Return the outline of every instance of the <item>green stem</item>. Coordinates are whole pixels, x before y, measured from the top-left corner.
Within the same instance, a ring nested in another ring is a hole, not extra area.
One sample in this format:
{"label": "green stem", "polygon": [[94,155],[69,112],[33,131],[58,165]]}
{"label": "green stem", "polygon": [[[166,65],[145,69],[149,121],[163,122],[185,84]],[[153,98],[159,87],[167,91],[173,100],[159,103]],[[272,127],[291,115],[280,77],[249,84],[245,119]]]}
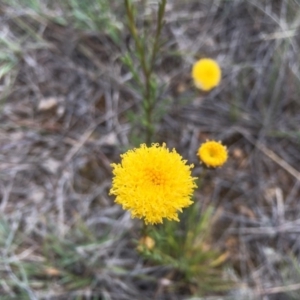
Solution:
{"label": "green stem", "polygon": [[150,65],[150,73],[152,72],[156,57],[157,54],[159,49],[159,41],[164,22],[164,17],[167,0],[162,0],[159,6],[157,18],[157,25],[155,37],[151,54]]}
{"label": "green stem", "polygon": [[146,112],[147,123],[148,129],[147,127],[146,142],[149,146],[152,141],[154,133],[154,129],[152,125],[152,117],[155,104],[155,99],[152,99],[151,90],[151,77],[155,63],[156,56],[159,50],[159,43],[161,32],[163,25],[163,21],[165,10],[167,0],[162,0],[159,5],[158,13],[157,18],[157,24],[155,37],[151,53],[148,71],[147,73],[144,73],[146,86],[145,96],[145,100],[148,101],[148,104]]}
{"label": "green stem", "polygon": [[146,225],[144,221],[143,224],[143,225],[141,233],[142,233],[142,237],[146,237],[148,234],[148,228],[149,228],[147,224]]}
{"label": "green stem", "polygon": [[128,20],[128,26],[131,34],[134,40],[136,48],[138,52],[141,65],[143,73],[148,73],[147,62],[146,64],[145,53],[144,48],[138,36],[138,32],[136,27],[135,24],[134,10],[133,5],[131,5],[129,0],[125,0],[125,4],[126,12]]}
{"label": "green stem", "polygon": [[203,170],[201,174],[198,178],[198,189],[200,190],[202,187],[206,173],[207,173],[207,169],[205,168],[203,168]]}
{"label": "green stem", "polygon": [[139,59],[144,77],[143,100],[143,106],[146,124],[146,144],[150,146],[153,141],[154,132],[153,121],[153,113],[155,105],[155,95],[152,95],[151,83],[151,79],[155,62],[156,57],[159,50],[159,41],[163,24],[163,18],[165,13],[165,9],[167,0],[162,0],[159,5],[158,13],[157,18],[157,23],[155,36],[150,54],[149,60],[147,62],[147,56],[145,52],[145,44],[139,36],[138,31],[135,25],[135,17],[134,8],[130,1],[131,0],[124,0],[125,4],[126,12],[128,20],[128,24],[129,30],[134,40]]}

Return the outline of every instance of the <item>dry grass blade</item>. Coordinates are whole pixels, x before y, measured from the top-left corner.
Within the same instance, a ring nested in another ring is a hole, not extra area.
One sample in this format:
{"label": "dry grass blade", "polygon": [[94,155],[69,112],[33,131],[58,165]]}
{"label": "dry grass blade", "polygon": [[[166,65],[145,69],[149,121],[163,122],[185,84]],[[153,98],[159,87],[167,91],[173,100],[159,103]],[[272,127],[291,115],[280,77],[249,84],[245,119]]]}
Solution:
{"label": "dry grass blade", "polygon": [[249,134],[246,133],[240,130],[238,130],[240,133],[244,135],[244,137],[254,145],[267,156],[271,159],[277,164],[279,165],[296,179],[299,181],[300,179],[300,172],[299,172],[289,164],[270,149],[269,150],[266,146],[250,137]]}

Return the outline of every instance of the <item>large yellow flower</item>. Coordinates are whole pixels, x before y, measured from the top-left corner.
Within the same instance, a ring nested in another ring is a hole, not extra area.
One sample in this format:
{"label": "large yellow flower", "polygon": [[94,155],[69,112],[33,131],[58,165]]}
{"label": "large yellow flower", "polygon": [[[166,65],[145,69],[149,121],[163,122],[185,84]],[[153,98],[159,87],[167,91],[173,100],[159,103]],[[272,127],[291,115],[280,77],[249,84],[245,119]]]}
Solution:
{"label": "large yellow flower", "polygon": [[201,161],[209,167],[221,167],[227,160],[228,159],[227,148],[221,144],[221,142],[212,141],[208,141],[204,143],[203,143],[198,150],[198,155]]}
{"label": "large yellow flower", "polygon": [[192,77],[194,81],[194,83],[196,87],[205,91],[208,91],[215,87],[220,83],[221,77],[221,70],[218,64],[215,60],[207,58],[204,58],[199,60],[193,65],[192,72]]}
{"label": "large yellow flower", "polygon": [[153,144],[148,148],[144,143],[140,147],[130,150],[121,156],[122,159],[120,164],[112,164],[114,176],[110,193],[116,196],[115,202],[121,205],[125,209],[131,211],[131,217],[144,218],[146,224],[151,224],[162,223],[163,218],[179,221],[177,213],[192,204],[191,196],[196,185],[194,181],[196,178],[191,177],[191,169],[194,165],[186,165],[186,161],[173,149],[171,152],[165,145]]}

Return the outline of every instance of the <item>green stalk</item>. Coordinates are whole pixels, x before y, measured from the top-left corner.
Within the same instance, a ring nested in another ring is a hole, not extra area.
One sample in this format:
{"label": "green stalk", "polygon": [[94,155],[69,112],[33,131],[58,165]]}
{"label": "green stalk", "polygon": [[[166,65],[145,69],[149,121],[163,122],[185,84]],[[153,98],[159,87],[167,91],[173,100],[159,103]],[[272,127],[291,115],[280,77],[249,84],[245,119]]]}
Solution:
{"label": "green stalk", "polygon": [[149,226],[145,224],[147,223],[143,222],[142,233],[142,237],[146,237],[148,234],[149,230]]}
{"label": "green stalk", "polygon": [[157,23],[155,36],[149,58],[149,61],[145,52],[145,48],[146,44],[139,36],[138,31],[135,25],[135,14],[133,5],[130,2],[130,0],[125,0],[125,7],[128,20],[128,24],[129,30],[134,40],[135,46],[138,54],[138,58],[140,63],[144,78],[144,86],[142,94],[143,96],[143,107],[145,119],[146,135],[146,144],[150,146],[153,141],[154,132],[153,119],[153,115],[156,102],[155,95],[153,95],[151,87],[151,81],[153,70],[155,63],[156,57],[160,47],[159,42],[162,29],[163,25],[163,18],[165,13],[165,9],[167,0],[162,0],[159,5],[158,13],[157,18]]}

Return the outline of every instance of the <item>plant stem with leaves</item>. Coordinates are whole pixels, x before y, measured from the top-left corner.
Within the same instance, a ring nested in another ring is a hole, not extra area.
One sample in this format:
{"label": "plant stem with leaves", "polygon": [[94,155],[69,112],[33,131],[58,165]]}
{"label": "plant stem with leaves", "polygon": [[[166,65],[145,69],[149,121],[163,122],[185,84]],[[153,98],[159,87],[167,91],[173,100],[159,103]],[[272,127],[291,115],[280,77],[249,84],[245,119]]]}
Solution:
{"label": "plant stem with leaves", "polygon": [[[155,130],[153,119],[155,111],[155,106],[157,102],[156,93],[156,87],[154,83],[153,73],[157,55],[160,49],[160,37],[164,22],[164,17],[167,0],[162,0],[159,4],[157,15],[156,28],[154,37],[154,41],[149,39],[140,34],[136,26],[136,12],[135,7],[130,0],[124,0],[128,23],[128,27],[131,35],[134,41],[137,56],[143,76],[143,80],[141,86],[141,92],[143,99],[142,105],[144,121],[143,121],[145,128],[145,141],[149,146],[153,141]],[[149,53],[146,49],[150,49]]]}

